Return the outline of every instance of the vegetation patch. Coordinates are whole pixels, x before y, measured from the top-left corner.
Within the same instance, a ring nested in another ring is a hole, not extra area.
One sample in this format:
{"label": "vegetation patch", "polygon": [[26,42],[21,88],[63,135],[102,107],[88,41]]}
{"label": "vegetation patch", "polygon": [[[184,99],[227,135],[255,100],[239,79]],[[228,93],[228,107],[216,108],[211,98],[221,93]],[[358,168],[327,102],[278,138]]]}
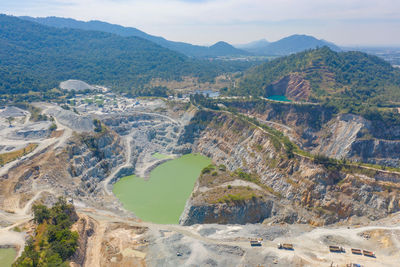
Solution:
{"label": "vegetation patch", "polygon": [[204,199],[209,203],[213,204],[222,203],[238,203],[250,200],[254,200],[258,198],[262,198],[262,192],[253,189],[249,187],[241,186],[229,186],[224,188],[218,187],[213,189],[203,194]]}
{"label": "vegetation patch", "polygon": [[215,170],[216,167],[214,167],[216,166],[211,164],[206,167],[202,169],[201,174],[204,174],[209,173],[214,170]]}
{"label": "vegetation patch", "polygon": [[75,252],[78,246],[78,240],[79,236],[77,232],[73,232],[70,230],[73,223],[78,219],[74,209],[73,205],[67,203],[65,199],[61,198],[51,209],[43,205],[33,205],[34,220],[37,225],[34,236],[30,237],[21,256],[16,261],[13,265],[15,267],[30,266],[34,267],[38,266],[57,266],[66,267],[70,265],[68,261]]}
{"label": "vegetation patch", "polygon": [[27,102],[16,102],[18,103],[14,103],[13,105],[22,109],[29,111],[31,114],[30,120],[33,121],[46,121],[49,119],[47,115],[43,114],[42,113],[42,109],[36,107],[32,105]]}
{"label": "vegetation patch", "polygon": [[14,151],[1,154],[0,155],[0,166],[2,166],[17,159],[26,155],[33,151],[38,145],[39,144],[31,143],[33,144],[29,144],[25,147],[21,149]]}
{"label": "vegetation patch", "polygon": [[226,167],[223,165],[216,167],[214,165],[210,165],[203,169],[203,170],[199,178],[199,186],[214,187],[224,183],[232,181],[235,179],[230,173],[226,171]]}

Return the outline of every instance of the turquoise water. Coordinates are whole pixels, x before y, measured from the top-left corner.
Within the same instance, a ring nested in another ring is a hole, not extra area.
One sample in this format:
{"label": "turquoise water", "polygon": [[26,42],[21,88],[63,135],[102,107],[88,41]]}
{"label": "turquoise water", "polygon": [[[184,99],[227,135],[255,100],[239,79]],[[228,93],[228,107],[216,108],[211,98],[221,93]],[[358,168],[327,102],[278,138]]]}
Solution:
{"label": "turquoise water", "polygon": [[291,102],[293,101],[289,99],[286,96],[282,95],[274,95],[272,96],[267,97],[267,99],[278,101]]}
{"label": "turquoise water", "polygon": [[188,154],[176,159],[171,160],[164,163],[155,168],[150,174],[150,179],[146,181],[142,178],[133,175],[122,178],[114,184],[113,191],[122,203],[125,208],[133,212],[142,220],[163,224],[177,224],[180,216],[197,180],[202,169],[212,163],[209,158],[196,154]]}

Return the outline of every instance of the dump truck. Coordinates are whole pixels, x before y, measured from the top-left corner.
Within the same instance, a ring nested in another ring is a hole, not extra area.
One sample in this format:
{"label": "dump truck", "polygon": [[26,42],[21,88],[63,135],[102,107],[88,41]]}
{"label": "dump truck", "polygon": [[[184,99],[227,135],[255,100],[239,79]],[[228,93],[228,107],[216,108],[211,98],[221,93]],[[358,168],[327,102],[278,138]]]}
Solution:
{"label": "dump truck", "polygon": [[342,247],[331,245],[329,247],[330,252],[340,253],[345,252],[344,248]]}
{"label": "dump truck", "polygon": [[253,246],[262,246],[262,242],[259,240],[250,240],[250,245]]}
{"label": "dump truck", "polygon": [[352,255],[353,254],[362,255],[362,250],[361,249],[351,248]]}
{"label": "dump truck", "polygon": [[371,251],[363,250],[363,255],[366,256],[371,257],[375,257],[375,254]]}
{"label": "dump truck", "polygon": [[278,249],[293,250],[294,250],[294,248],[293,244],[288,243],[284,243],[282,244],[278,244]]}

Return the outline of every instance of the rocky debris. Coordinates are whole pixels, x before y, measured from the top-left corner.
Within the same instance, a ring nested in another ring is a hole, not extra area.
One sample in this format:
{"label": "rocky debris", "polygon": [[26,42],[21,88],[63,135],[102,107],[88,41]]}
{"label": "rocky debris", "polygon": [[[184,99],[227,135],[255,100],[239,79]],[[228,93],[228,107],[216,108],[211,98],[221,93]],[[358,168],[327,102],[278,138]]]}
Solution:
{"label": "rocky debris", "polygon": [[64,90],[71,91],[81,91],[90,90],[94,90],[97,88],[95,87],[90,85],[85,82],[78,80],[68,80],[60,83],[59,87]]}
{"label": "rocky debris", "polygon": [[50,128],[50,127],[52,123],[48,121],[39,121],[41,122],[30,123],[27,125],[14,130],[10,132],[7,136],[7,138],[17,140],[23,140],[28,139],[32,140],[39,139],[43,139],[49,137],[51,133]]}
{"label": "rocky debris", "polygon": [[12,106],[8,106],[0,112],[0,117],[4,118],[13,117],[22,117],[27,115],[28,113],[28,112],[19,108]]}
{"label": "rocky debris", "polygon": [[[171,232],[168,236],[161,237],[160,234],[152,236],[151,243],[147,257],[146,263],[150,266],[219,266],[235,266],[245,254],[245,252],[241,247],[221,244],[208,244],[192,238],[178,233]],[[178,251],[181,256],[177,256]]]}
{"label": "rocky debris", "polygon": [[72,111],[63,109],[64,108],[58,107],[53,107],[45,112],[49,115],[57,118],[58,121],[63,124],[77,132],[90,132],[94,130],[93,119],[89,116],[85,115],[79,115]]}
{"label": "rocky debris", "polygon": [[127,225],[123,223],[115,223],[106,227],[106,228],[102,237],[101,248],[99,257],[100,259],[99,266],[120,266],[124,267],[135,266],[147,266],[145,260],[147,256],[147,251],[148,243],[146,239],[148,228],[144,227],[139,227]]}

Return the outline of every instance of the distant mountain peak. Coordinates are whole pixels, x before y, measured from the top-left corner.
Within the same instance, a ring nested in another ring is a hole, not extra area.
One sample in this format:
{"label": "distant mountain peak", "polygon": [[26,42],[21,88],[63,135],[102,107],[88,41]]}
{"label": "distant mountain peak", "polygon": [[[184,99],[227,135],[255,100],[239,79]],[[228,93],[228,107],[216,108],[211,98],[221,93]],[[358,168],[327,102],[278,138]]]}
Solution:
{"label": "distant mountain peak", "polygon": [[223,41],[220,41],[209,47],[209,54],[213,55],[226,56],[232,56],[245,55],[249,54],[249,53],[243,50],[235,48],[235,47],[228,43]]}
{"label": "distant mountain peak", "polygon": [[227,47],[234,48],[233,46],[228,43],[224,41],[218,41],[218,42],[211,46],[210,47],[210,48],[221,47]]}
{"label": "distant mountain peak", "polygon": [[237,46],[235,47],[240,48],[257,55],[277,56],[281,56],[299,52],[310,49],[314,49],[318,47],[326,46],[335,51],[340,51],[341,49],[333,43],[318,39],[312,36],[304,34],[294,34],[283,38],[277,41],[269,43],[269,42],[261,40],[242,45]]}

